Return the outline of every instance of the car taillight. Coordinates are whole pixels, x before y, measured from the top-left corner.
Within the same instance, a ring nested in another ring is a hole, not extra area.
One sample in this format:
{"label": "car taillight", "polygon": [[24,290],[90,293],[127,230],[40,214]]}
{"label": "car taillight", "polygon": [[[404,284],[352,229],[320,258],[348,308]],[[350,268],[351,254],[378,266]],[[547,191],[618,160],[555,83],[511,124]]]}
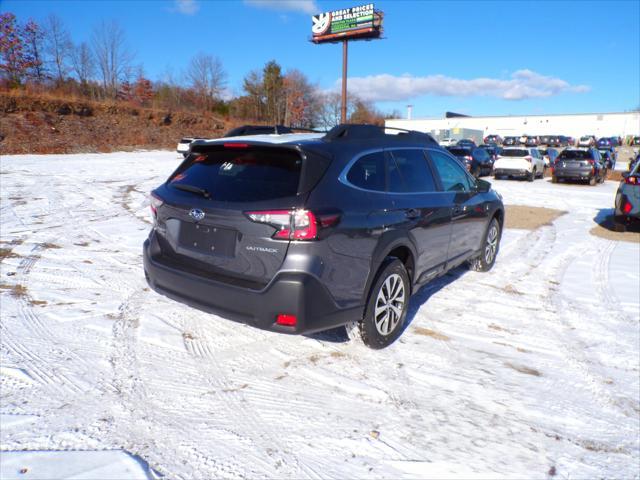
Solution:
{"label": "car taillight", "polygon": [[152,214],[153,219],[155,223],[155,221],[157,217],[157,209],[164,203],[162,199],[156,195],[152,193],[150,195],[150,207]]}
{"label": "car taillight", "polygon": [[335,215],[327,216],[327,218],[321,218],[319,222],[311,211],[303,210],[277,210],[273,211],[254,211],[245,213],[249,219],[255,222],[268,224],[272,226],[277,230],[272,237],[274,239],[297,240],[312,240],[317,238],[318,230],[318,223],[322,226],[329,226],[337,223],[339,216]]}
{"label": "car taillight", "polygon": [[464,157],[467,161],[472,162],[473,159],[472,156],[466,156]]}
{"label": "car taillight", "polygon": [[276,318],[276,322],[278,325],[289,326],[296,326],[297,322],[297,318],[295,315],[285,314],[278,314]]}
{"label": "car taillight", "polygon": [[627,176],[624,180],[625,184],[640,186],[640,180],[635,176]]}

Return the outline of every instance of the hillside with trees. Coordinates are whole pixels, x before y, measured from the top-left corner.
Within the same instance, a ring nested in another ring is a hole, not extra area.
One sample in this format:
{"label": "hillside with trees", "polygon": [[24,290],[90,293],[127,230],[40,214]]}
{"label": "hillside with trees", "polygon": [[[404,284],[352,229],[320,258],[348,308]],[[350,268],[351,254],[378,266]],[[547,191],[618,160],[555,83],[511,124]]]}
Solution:
{"label": "hillside with trees", "polygon": [[[330,128],[340,122],[340,94],[322,90],[297,69],[284,70],[274,59],[247,73],[243,80],[241,94],[234,95],[229,92],[227,74],[219,58],[209,53],[195,52],[183,73],[154,81],[146,76],[143,63],[136,58],[127,42],[126,33],[116,21],[103,21],[94,26],[90,40],[75,43],[61,19],[51,14],[41,26],[31,19],[22,22],[10,13],[1,13],[0,21],[0,151],[4,153],[105,151],[136,148],[173,148],[182,136],[218,137],[227,129],[243,124],[279,124],[300,128]],[[351,97],[348,110],[350,122],[383,124],[384,116],[369,103]]]}

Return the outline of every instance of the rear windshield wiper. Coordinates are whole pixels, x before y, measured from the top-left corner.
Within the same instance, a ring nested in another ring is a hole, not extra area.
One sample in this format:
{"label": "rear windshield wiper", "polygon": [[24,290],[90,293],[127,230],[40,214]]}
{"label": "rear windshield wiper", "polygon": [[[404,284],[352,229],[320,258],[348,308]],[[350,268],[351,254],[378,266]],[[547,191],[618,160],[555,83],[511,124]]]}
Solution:
{"label": "rear windshield wiper", "polygon": [[199,187],[187,184],[174,184],[170,185],[178,189],[190,192],[199,194],[208,199],[212,196],[211,195],[206,189]]}

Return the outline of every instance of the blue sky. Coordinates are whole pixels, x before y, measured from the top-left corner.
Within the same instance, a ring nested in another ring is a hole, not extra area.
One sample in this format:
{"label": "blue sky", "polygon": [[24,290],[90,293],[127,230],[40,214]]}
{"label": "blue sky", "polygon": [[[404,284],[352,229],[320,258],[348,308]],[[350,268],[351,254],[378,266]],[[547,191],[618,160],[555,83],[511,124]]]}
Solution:
{"label": "blue sky", "polygon": [[[408,103],[414,105],[414,117],[441,116],[446,110],[481,115],[628,111],[640,107],[640,0],[616,2],[610,1],[469,2],[465,1],[374,1],[376,9],[385,11],[384,40],[349,44],[349,79],[354,92],[373,101],[382,111],[399,110],[404,114]],[[323,90],[335,88],[341,76],[341,45],[309,43],[311,24],[310,14],[364,4],[369,1],[266,0],[224,1],[185,0],[173,1],[53,1],[1,0],[0,11],[14,13],[22,23],[29,18],[41,21],[52,12],[62,19],[75,42],[89,41],[93,27],[102,20],[116,19],[126,31],[128,43],[149,79],[162,79],[169,71],[178,79],[193,55],[202,52],[219,56],[228,74],[228,88],[240,95],[243,76],[274,58],[285,69],[298,68]]]}

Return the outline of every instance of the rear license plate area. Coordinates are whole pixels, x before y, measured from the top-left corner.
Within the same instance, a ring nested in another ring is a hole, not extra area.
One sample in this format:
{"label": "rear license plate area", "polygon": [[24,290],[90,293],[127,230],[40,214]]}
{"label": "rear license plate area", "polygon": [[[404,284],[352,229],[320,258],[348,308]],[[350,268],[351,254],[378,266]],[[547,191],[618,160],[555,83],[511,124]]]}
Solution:
{"label": "rear license plate area", "polygon": [[198,252],[226,256],[234,256],[235,252],[236,236],[237,232],[235,230],[193,223],[182,222],[180,229],[179,242],[182,247]]}

